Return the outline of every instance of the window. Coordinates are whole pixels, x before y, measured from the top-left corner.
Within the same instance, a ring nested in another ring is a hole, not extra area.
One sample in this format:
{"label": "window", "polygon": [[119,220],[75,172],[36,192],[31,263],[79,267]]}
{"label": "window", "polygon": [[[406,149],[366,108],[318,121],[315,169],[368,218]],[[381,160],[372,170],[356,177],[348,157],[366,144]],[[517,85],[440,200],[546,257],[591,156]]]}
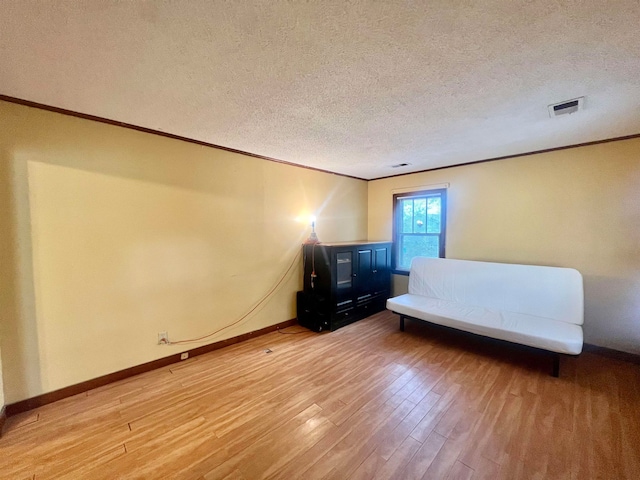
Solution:
{"label": "window", "polygon": [[393,196],[394,207],[393,246],[393,264],[395,273],[408,273],[412,259],[416,256],[439,257],[445,258],[446,204],[446,189],[439,189],[399,194]]}

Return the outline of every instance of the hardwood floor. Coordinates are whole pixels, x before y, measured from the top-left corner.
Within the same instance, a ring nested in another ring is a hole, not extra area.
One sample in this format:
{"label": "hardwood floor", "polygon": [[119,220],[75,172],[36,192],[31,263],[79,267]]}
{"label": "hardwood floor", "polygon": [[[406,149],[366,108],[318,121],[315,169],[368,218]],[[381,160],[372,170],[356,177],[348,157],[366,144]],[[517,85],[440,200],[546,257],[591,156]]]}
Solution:
{"label": "hardwood floor", "polygon": [[347,479],[529,479],[640,479],[640,366],[589,353],[562,361],[560,379],[550,376],[551,359],[539,353],[408,321],[405,333],[398,331],[397,316],[385,311],[332,333],[317,334],[295,326],[284,330],[300,334],[273,333],[100,388],[9,418],[0,442],[0,479],[112,479],[116,478],[167,479]]}

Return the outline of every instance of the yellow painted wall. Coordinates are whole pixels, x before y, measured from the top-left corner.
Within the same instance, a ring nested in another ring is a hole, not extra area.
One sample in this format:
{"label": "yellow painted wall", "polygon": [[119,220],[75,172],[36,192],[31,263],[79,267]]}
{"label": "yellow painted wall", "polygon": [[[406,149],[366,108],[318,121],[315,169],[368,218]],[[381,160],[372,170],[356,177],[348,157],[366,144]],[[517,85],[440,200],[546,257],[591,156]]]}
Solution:
{"label": "yellow painted wall", "polygon": [[2,368],[1,353],[1,348],[0,351],[0,413],[5,405],[4,389],[3,382]]}
{"label": "yellow painted wall", "polygon": [[[11,403],[198,346],[269,326],[295,317],[295,292],[301,288],[300,246],[309,233],[309,224],[296,218],[314,213],[318,216],[317,234],[323,241],[351,241],[367,239],[367,182],[258,159],[121,128],[7,103],[0,102],[0,181],[3,209],[0,216],[2,259],[2,354],[6,402]],[[270,301],[241,323],[201,343],[182,346],[157,346],[157,332],[168,331],[171,340],[196,337],[226,326],[249,310],[278,280],[293,260],[296,266]]]}
{"label": "yellow painted wall", "polygon": [[[14,223],[12,219],[12,200],[9,187],[10,177],[10,164],[5,159],[2,149],[0,149],[0,411],[7,401],[4,392],[4,378],[2,357],[3,353],[3,346],[6,342],[6,331],[9,327],[9,319],[14,316],[16,309],[17,278],[14,271],[15,265],[14,238]],[[6,368],[7,362],[3,362]]]}
{"label": "yellow painted wall", "polygon": [[[447,257],[502,262],[574,267],[583,274],[585,291],[585,342],[640,354],[640,138],[529,156],[383,179],[369,182],[369,208],[368,235],[370,240],[390,240],[392,235],[392,194],[399,189],[449,183],[448,202]],[[406,293],[407,277],[394,276],[394,294]]]}

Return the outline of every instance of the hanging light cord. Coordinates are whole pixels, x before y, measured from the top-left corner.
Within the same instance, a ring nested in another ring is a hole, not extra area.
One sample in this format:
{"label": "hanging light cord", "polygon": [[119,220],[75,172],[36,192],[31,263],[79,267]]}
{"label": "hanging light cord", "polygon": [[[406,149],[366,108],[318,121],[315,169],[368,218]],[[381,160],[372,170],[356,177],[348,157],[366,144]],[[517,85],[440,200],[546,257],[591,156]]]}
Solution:
{"label": "hanging light cord", "polygon": [[310,281],[311,289],[315,289],[314,281],[317,276],[315,272],[315,252],[316,244],[313,244],[312,249],[312,272],[310,277]]}
{"label": "hanging light cord", "polygon": [[294,257],[292,262],[278,281],[248,312],[232,323],[203,336],[191,339],[187,339],[169,342],[171,345],[175,345],[200,342],[213,336],[220,332],[232,327],[236,325],[245,319],[267,301],[271,296],[279,287],[289,274],[297,262],[300,252],[300,250]]}

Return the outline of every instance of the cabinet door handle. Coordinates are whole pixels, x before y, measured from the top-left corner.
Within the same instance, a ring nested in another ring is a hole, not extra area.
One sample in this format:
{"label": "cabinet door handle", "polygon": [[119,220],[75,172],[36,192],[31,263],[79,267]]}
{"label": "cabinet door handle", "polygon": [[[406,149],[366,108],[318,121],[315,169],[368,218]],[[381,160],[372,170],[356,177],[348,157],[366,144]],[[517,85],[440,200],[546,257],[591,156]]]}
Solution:
{"label": "cabinet door handle", "polygon": [[357,275],[358,274],[354,273],[353,272],[352,277],[356,277]]}
{"label": "cabinet door handle", "polygon": [[373,270],[373,273],[377,273],[377,270]]}

